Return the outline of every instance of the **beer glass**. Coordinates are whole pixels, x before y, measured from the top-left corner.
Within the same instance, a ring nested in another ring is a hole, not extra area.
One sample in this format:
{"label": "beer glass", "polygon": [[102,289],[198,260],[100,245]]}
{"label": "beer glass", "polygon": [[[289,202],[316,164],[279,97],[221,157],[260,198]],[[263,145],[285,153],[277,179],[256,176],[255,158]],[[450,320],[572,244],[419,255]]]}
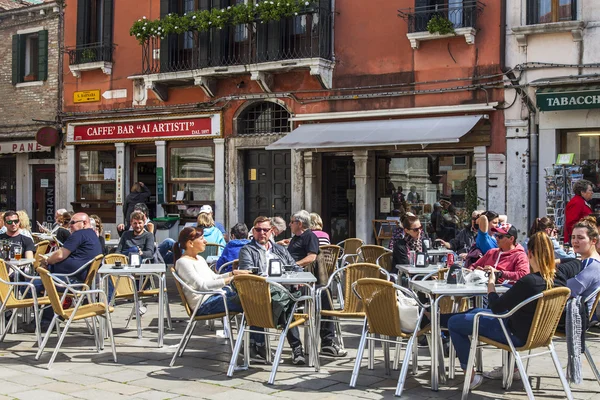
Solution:
{"label": "beer glass", "polygon": [[109,241],[111,238],[111,231],[108,230],[104,232],[105,240],[105,241]]}
{"label": "beer glass", "polygon": [[14,257],[17,261],[21,259],[22,251],[22,247],[19,245],[15,245],[13,248],[14,253]]}

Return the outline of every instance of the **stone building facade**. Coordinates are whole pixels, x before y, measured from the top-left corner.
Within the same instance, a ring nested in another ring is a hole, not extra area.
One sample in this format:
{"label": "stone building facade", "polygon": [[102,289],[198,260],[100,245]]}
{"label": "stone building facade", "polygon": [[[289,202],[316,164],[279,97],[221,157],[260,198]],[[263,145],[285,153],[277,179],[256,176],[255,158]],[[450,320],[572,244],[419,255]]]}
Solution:
{"label": "stone building facade", "polygon": [[0,210],[11,209],[25,209],[31,217],[33,223],[53,220],[56,206],[64,207],[66,196],[59,183],[66,172],[62,162],[60,144],[45,146],[36,141],[36,133],[43,127],[57,128],[57,116],[61,106],[61,88],[60,70],[62,62],[61,51],[61,8],[57,1],[31,2],[5,2],[0,2],[0,57],[3,61],[0,65],[0,192]]}

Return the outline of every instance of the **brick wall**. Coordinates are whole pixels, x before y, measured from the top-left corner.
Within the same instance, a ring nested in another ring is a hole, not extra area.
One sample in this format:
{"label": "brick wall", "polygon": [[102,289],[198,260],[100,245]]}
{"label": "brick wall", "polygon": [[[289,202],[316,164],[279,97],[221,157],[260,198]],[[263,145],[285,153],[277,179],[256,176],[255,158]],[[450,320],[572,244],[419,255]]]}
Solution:
{"label": "brick wall", "polygon": [[[40,125],[32,121],[32,118],[53,121],[57,113],[58,97],[58,64],[60,53],[58,41],[59,13],[46,8],[42,16],[39,9],[35,11],[23,11],[18,14],[6,15],[0,14],[0,60],[4,60],[0,64],[0,140],[7,140],[7,138],[30,137],[35,133]],[[20,30],[41,26],[48,31],[48,79],[40,86],[15,87],[12,83],[12,37]]]}

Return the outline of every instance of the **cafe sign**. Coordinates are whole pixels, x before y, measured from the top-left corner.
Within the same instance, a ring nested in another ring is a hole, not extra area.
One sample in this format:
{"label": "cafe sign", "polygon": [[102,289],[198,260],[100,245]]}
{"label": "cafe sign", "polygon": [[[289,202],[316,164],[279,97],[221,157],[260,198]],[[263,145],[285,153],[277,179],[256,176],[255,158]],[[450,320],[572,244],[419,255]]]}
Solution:
{"label": "cafe sign", "polygon": [[193,138],[214,136],[210,117],[200,117],[202,118],[174,119],[155,121],[141,121],[87,125],[80,125],[74,126],[73,133],[73,142],[80,142],[111,141],[123,141],[141,139],[146,139]]}
{"label": "cafe sign", "polygon": [[585,109],[600,108],[600,86],[596,85],[572,87],[565,87],[543,88],[538,90],[536,94],[537,105],[540,111],[551,111],[570,110]]}
{"label": "cafe sign", "polygon": [[1,142],[0,143],[0,154],[14,154],[21,153],[40,152],[44,152],[51,151],[51,147],[44,146],[38,143],[34,140],[29,140],[27,141]]}

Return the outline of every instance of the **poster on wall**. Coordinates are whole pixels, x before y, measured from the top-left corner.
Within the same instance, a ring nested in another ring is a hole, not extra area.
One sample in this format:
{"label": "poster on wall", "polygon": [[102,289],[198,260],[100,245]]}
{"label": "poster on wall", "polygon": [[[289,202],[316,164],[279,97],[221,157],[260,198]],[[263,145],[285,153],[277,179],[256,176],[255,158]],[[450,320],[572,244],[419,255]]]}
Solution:
{"label": "poster on wall", "polygon": [[120,164],[117,168],[116,173],[116,196],[115,201],[117,205],[122,205],[123,202],[122,195],[123,184],[122,179],[122,167]]}
{"label": "poster on wall", "polygon": [[390,213],[391,211],[391,202],[390,198],[380,198],[380,212],[383,213]]}
{"label": "poster on wall", "polygon": [[161,204],[164,203],[164,184],[163,167],[157,167],[156,170],[156,178],[157,204]]}

